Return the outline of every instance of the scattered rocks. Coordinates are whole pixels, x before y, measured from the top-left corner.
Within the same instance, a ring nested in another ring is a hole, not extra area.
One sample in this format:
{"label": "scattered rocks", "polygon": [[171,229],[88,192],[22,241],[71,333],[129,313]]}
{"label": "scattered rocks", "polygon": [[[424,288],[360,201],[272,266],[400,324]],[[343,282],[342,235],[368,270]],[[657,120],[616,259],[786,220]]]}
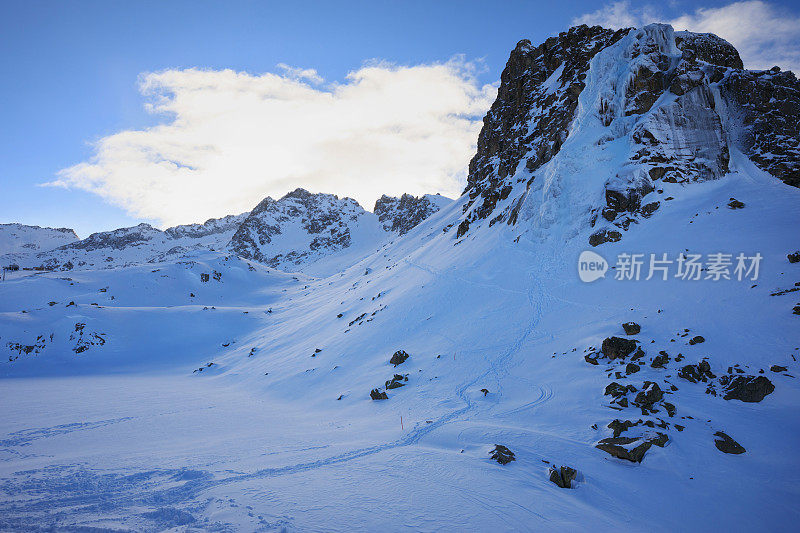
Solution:
{"label": "scattered rocks", "polygon": [[624,330],[627,335],[635,335],[640,333],[641,329],[640,325],[634,322],[629,322],[621,324]]}
{"label": "scattered rocks", "polygon": [[560,468],[550,467],[549,471],[550,475],[549,479],[559,487],[568,489],[571,488],[571,483],[577,476],[577,471],[571,467],[562,465]]}
{"label": "scattered rocks", "polygon": [[705,342],[705,338],[699,335],[698,335],[689,340],[689,345],[693,345]]}
{"label": "scattered rocks", "polygon": [[585,361],[590,364],[594,365],[598,365],[599,364],[596,357],[592,357],[588,354],[584,356]]}
{"label": "scattered rocks", "polygon": [[611,360],[619,358],[624,358],[636,349],[636,342],[633,340],[614,336],[604,339],[601,350],[606,357]]}
{"label": "scattered rocks", "polygon": [[506,447],[502,445],[496,444],[495,448],[491,452],[491,458],[499,463],[499,464],[504,465],[510,463],[511,461],[515,461],[515,454],[511,450]]}
{"label": "scattered rocks", "polygon": [[212,362],[210,362],[206,364],[205,367],[201,367],[197,369],[193,370],[193,373],[201,372],[207,368],[209,368],[215,364]]}
{"label": "scattered rocks", "polygon": [[776,365],[772,365],[769,369],[773,372],[782,372],[787,371],[787,367],[783,366]]}
{"label": "scattered rocks", "polygon": [[383,391],[378,390],[380,389],[374,389],[370,392],[370,396],[372,400],[386,400],[388,399],[388,395]]}
{"label": "scattered rocks", "polygon": [[764,397],[773,392],[775,388],[769,379],[764,376],[744,376],[742,375],[734,376],[724,375],[719,380],[725,391],[724,400],[736,399],[744,402],[753,403],[762,401]]}
{"label": "scattered rocks", "polygon": [[728,435],[721,431],[717,431],[714,435],[716,437],[714,443],[718,450],[728,454],[741,454],[746,452],[746,449]]}
{"label": "scattered rocks", "polygon": [[397,350],[392,356],[389,363],[395,366],[395,367],[405,362],[409,358],[409,354],[402,350]]}

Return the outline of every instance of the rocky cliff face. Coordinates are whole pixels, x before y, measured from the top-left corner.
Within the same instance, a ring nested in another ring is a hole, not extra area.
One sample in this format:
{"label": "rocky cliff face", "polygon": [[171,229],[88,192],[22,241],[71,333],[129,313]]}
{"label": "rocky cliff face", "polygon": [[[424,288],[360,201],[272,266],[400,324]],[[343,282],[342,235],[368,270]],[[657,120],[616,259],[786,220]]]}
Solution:
{"label": "rocky cliff face", "polygon": [[376,201],[373,211],[383,226],[384,230],[402,235],[409,231],[431,215],[453,202],[449,199],[440,195],[424,195],[420,197],[416,197],[409,194],[403,194],[400,198],[384,195]]}
{"label": "rocky cliff face", "polygon": [[458,236],[465,234],[471,221],[487,218],[494,212],[497,202],[508,198],[515,183],[525,179],[514,177],[521,162],[528,171],[534,171],[550,160],[559,150],[568,135],[568,129],[574,118],[579,96],[584,87],[590,60],[600,50],[619,40],[628,30],[611,31],[600,27],[578,26],[549,39],[535,48],[529,40],[521,40],[512,52],[502,75],[497,98],[485,118],[478,140],[478,149],[469,166],[468,185],[464,192],[469,194],[470,215],[465,217],[458,229]]}
{"label": "rocky cliff face", "polygon": [[452,200],[436,195],[426,195],[420,198],[405,194],[400,198],[383,196],[376,202],[374,214],[366,211],[353,199],[327,194],[313,194],[303,189],[298,189],[277,200],[268,197],[257,205],[236,231],[229,245],[229,249],[242,257],[262,262],[272,267],[290,270],[301,269],[324,258],[338,258],[342,261],[345,256],[355,260],[377,246],[392,234],[404,234]]}
{"label": "rocky cliff face", "polygon": [[718,178],[730,171],[731,149],[741,151],[760,167],[790,185],[800,184],[800,84],[792,73],[745,71],[736,48],[715,35],[673,31],[670,26],[655,24],[642,29],[608,30],[598,27],[578,26],[536,47],[522,40],[511,54],[502,76],[498,98],[485,118],[465,191],[469,196],[456,236],[460,238],[486,218],[489,226],[501,221],[515,224],[522,216],[540,228],[550,227],[567,211],[597,229],[591,244],[618,239],[631,223],[653,214],[662,204],[652,193],[662,183],[688,183]]}
{"label": "rocky cliff face", "polygon": [[239,227],[230,241],[229,248],[239,256],[259,261],[274,267],[287,263],[297,265],[310,261],[316,256],[341,250],[351,246],[353,237],[351,231],[354,225],[367,218],[367,212],[354,200],[327,194],[314,194],[299,188],[278,200],[267,197],[257,205]]}

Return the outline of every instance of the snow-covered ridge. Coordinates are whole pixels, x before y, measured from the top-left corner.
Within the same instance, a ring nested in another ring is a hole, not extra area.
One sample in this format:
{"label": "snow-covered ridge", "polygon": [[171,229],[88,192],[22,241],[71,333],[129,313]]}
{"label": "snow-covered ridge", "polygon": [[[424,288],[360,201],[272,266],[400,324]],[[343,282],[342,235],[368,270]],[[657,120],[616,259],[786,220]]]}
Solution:
{"label": "snow-covered ridge", "polygon": [[292,271],[302,270],[324,258],[328,264],[314,267],[316,273],[329,273],[359,260],[385,240],[405,233],[452,201],[439,195],[383,197],[376,204],[376,213],[365,211],[355,200],[298,189],[277,200],[267,197],[248,213],[209,220],[202,224],[179,225],[162,231],[146,223],[131,227],[96,233],[80,241],[72,230],[28,227],[12,224],[0,226],[0,242],[15,253],[10,255],[0,254],[0,261],[20,263],[23,267],[56,270],[109,268],[174,259],[198,250],[226,250],[271,266]]}
{"label": "snow-covered ridge", "polygon": [[25,254],[47,250],[78,241],[78,237],[72,229],[66,228],[50,228],[11,223],[9,224],[0,224],[0,257],[9,254]]}

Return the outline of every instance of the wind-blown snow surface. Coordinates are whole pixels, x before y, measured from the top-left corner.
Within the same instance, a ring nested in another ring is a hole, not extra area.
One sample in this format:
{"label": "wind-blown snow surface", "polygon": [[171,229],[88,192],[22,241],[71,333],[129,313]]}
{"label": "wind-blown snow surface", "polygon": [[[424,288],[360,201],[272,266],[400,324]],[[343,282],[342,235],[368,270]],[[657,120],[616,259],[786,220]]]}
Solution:
{"label": "wind-blown snow surface", "polygon": [[[71,282],[54,273],[17,278],[0,286],[0,341],[34,342],[36,335],[56,334],[41,351],[2,365],[0,434],[0,528],[9,529],[90,527],[130,529],[362,530],[511,530],[544,528],[667,530],[760,530],[792,527],[797,520],[800,426],[796,413],[800,392],[797,379],[767,370],[775,363],[797,376],[798,317],[791,313],[797,294],[769,296],[800,281],[800,265],[787,263],[787,228],[798,227],[800,194],[734,156],[738,174],[669,191],[676,199],[618,242],[599,249],[612,263],[616,252],[741,251],[765,256],[758,282],[656,280],[579,282],[574,268],[586,237],[564,240],[557,226],[544,241],[514,240],[520,228],[484,228],[458,245],[441,229],[457,218],[463,199],[339,275],[321,279],[293,276],[209,252],[193,262],[70,274]],[[666,448],[652,447],[641,464],[624,463],[593,447],[613,418],[625,415],[608,408],[602,392],[609,381],[604,368],[584,363],[584,349],[621,332],[620,324],[630,319],[643,325],[638,338],[649,357],[664,349],[693,363],[707,356],[717,375],[734,363],[765,370],[776,389],[760,403],[747,404],[704,394],[704,386],[676,378],[676,368],[654,369],[646,365],[625,383],[670,377],[680,389],[670,396],[685,431],[672,431]],[[562,490],[549,481],[544,460],[577,468],[581,474],[574,490]],[[75,354],[68,336],[77,322],[104,336],[106,344]],[[368,393],[397,372],[409,375],[407,386],[389,391],[389,401],[370,401]],[[712,434],[722,429],[748,450],[744,455],[724,455],[714,447]],[[502,467],[487,457],[496,442],[516,452],[516,461]],[[691,347],[680,335],[686,327],[707,340]],[[387,361],[400,348],[411,358],[395,369]],[[745,209],[727,209],[730,196],[746,202]],[[202,283],[199,274],[217,271],[222,277]]]}

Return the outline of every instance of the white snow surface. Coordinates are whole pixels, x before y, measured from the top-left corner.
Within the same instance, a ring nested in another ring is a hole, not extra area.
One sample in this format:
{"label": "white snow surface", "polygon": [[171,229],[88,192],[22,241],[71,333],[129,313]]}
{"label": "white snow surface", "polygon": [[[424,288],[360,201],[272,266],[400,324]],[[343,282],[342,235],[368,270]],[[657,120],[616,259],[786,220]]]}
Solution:
{"label": "white snow surface", "polygon": [[[349,531],[378,529],[431,531],[564,529],[603,530],[766,530],[791,528],[797,519],[800,423],[795,413],[800,395],[797,379],[765,370],[777,388],[760,403],[746,404],[703,394],[704,386],[675,378],[675,370],[644,367],[630,383],[667,376],[680,387],[670,398],[686,430],[672,433],[666,448],[651,448],[642,464],[624,463],[592,447],[610,432],[604,426],[621,413],[608,409],[602,391],[609,381],[604,368],[584,363],[584,350],[621,331],[620,323],[633,319],[643,326],[638,338],[650,356],[662,348],[693,363],[708,356],[715,374],[736,362],[754,372],[778,363],[797,376],[798,318],[790,313],[797,297],[769,295],[800,280],[800,267],[787,264],[788,228],[798,227],[800,194],[740,160],[743,169],[724,178],[667,191],[676,199],[616,243],[599,250],[610,260],[616,252],[741,251],[765,256],[759,281],[579,281],[574,269],[585,238],[564,240],[559,227],[546,242],[514,241],[519,228],[487,229],[457,245],[441,228],[461,210],[456,204],[340,274],[324,278],[286,274],[210,251],[184,262],[95,271],[22,275],[0,286],[0,341],[33,343],[39,334],[48,339],[40,353],[3,363],[0,399],[6,407],[0,422],[0,525],[3,529],[93,527],[116,529]],[[560,489],[548,481],[545,461],[573,466],[581,472],[575,490]],[[104,336],[105,343],[75,355],[70,337],[76,323]],[[398,372],[410,374],[407,386],[389,391],[389,401],[371,401],[367,393]],[[725,455],[714,447],[712,434],[722,429],[748,449],[744,455]],[[502,467],[487,457],[497,442],[516,452],[516,461]],[[387,364],[392,352],[404,348],[412,357],[397,369]],[[707,342],[689,347],[683,329],[705,336]],[[747,203],[740,211],[724,207],[732,195]],[[200,281],[200,273],[221,272],[220,280]]]}

